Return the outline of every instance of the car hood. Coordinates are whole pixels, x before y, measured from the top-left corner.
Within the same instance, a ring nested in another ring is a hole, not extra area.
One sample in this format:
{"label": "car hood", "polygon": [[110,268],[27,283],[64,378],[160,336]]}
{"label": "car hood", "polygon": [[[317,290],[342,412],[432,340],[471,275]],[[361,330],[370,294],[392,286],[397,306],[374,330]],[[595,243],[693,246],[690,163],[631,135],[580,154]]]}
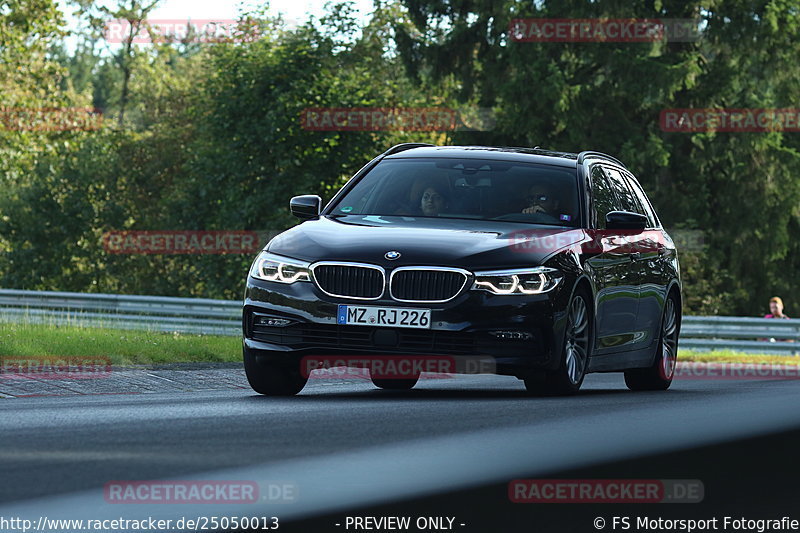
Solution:
{"label": "car hood", "polygon": [[[392,267],[407,265],[431,265],[486,269],[516,266],[533,266],[541,264],[554,253],[586,240],[585,230],[550,226],[543,226],[495,221],[460,219],[417,218],[393,216],[362,216],[351,215],[334,218],[322,217],[306,221],[275,237],[265,248],[274,253],[311,262],[322,260],[360,262]],[[394,260],[386,259],[385,254],[390,251],[400,252],[400,256]]]}

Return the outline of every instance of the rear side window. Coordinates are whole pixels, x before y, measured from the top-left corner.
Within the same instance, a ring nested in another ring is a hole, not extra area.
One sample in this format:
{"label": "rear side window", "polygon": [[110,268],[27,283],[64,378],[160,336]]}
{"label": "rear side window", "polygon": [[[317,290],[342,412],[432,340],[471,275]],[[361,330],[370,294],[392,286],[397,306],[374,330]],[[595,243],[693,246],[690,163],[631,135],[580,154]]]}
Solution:
{"label": "rear side window", "polygon": [[606,225],[606,214],[611,211],[619,210],[615,193],[601,167],[596,165],[591,168],[592,196],[592,215],[594,227],[598,229],[605,229]]}
{"label": "rear side window", "polygon": [[605,167],[604,169],[609,178],[609,182],[619,200],[620,208],[625,211],[646,215],[646,213],[624,176],[616,169]]}
{"label": "rear side window", "polygon": [[648,198],[636,179],[632,174],[626,173],[627,180],[630,187],[633,191],[640,204],[643,208],[644,212],[648,218],[648,227],[653,228],[658,227],[658,220]]}

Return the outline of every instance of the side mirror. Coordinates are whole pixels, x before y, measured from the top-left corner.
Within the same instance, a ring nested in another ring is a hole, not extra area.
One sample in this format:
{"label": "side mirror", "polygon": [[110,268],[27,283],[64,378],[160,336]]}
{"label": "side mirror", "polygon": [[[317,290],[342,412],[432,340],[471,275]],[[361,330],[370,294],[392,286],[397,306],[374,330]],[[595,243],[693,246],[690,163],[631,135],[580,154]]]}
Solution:
{"label": "side mirror", "polygon": [[303,195],[291,198],[290,203],[290,209],[292,214],[298,218],[303,219],[309,219],[319,216],[321,209],[321,198],[316,195]]}
{"label": "side mirror", "polygon": [[612,211],[606,214],[606,228],[612,230],[644,230],[647,225],[647,218],[645,215],[624,211]]}

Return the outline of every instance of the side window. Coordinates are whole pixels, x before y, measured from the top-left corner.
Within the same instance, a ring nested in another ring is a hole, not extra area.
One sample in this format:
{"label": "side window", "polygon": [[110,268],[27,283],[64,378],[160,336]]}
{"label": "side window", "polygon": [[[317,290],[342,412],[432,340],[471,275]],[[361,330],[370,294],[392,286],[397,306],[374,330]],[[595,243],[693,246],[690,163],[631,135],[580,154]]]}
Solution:
{"label": "side window", "polygon": [[605,167],[604,169],[609,178],[610,183],[620,202],[620,207],[622,210],[645,215],[646,213],[644,209],[641,205],[628,184],[626,179],[620,172],[613,168]]}
{"label": "side window", "polygon": [[600,166],[596,165],[591,168],[590,172],[592,187],[592,215],[594,227],[598,229],[605,229],[605,218],[607,213],[611,211],[618,210],[617,200],[614,191],[610,185],[607,177]]}
{"label": "side window", "polygon": [[648,218],[648,227],[653,228],[658,227],[658,221],[654,211],[646,195],[635,177],[631,174],[625,173],[626,177],[628,178],[628,182]]}

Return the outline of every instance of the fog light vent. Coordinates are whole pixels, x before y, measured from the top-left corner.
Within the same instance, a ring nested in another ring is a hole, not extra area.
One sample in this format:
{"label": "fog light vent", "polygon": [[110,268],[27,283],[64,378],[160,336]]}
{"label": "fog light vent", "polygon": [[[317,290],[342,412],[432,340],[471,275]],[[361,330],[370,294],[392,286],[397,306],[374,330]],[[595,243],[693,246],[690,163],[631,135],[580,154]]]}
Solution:
{"label": "fog light vent", "polygon": [[532,334],[528,332],[514,331],[492,331],[488,333],[496,338],[512,340],[529,340],[533,338]]}
{"label": "fog light vent", "polygon": [[267,316],[255,316],[255,325],[273,327],[284,327],[290,325],[293,321],[289,319]]}

